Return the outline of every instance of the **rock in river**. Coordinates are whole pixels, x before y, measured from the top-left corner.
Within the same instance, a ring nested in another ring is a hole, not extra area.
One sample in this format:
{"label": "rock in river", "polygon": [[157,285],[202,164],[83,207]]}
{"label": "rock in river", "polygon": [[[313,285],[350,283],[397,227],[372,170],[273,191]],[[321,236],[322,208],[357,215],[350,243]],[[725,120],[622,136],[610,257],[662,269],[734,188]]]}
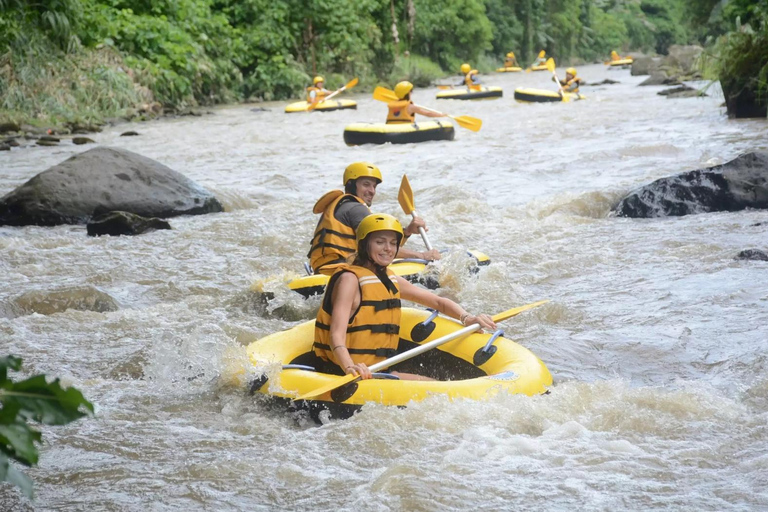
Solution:
{"label": "rock in river", "polygon": [[85,224],[95,215],[112,211],[123,211],[146,217],[168,217],[209,213],[224,211],[221,203],[206,189],[179,173],[151,159],[123,149],[103,147],[98,147],[77,155],[37,175],[24,184],[0,199],[0,225],[33,225],[50,226],[62,224]]}
{"label": "rock in river", "polygon": [[660,179],[633,191],[621,200],[612,210],[619,216],[641,218],[672,216],[721,211],[737,211],[747,208],[768,209],[768,152],[754,152],[742,155],[727,163],[709,168],[691,171]]}
{"label": "rock in river", "polygon": [[130,235],[138,235],[150,231],[171,229],[170,224],[166,221],[156,218],[146,218],[127,212],[113,211],[94,217],[87,225],[87,232],[89,236],[94,236],[109,235],[113,236]]}

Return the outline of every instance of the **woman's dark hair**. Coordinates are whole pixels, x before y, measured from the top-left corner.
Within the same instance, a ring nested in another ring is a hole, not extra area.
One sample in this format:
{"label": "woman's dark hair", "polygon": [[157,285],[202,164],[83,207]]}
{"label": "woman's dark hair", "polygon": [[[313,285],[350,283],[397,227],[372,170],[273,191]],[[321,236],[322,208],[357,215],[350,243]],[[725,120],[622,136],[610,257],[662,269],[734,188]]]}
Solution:
{"label": "woman's dark hair", "polygon": [[374,268],[374,272],[387,289],[393,293],[397,293],[397,288],[387,275],[386,268],[374,263],[368,252],[369,239],[370,235],[358,243],[358,251],[350,256],[353,265],[358,266],[364,266],[369,262],[373,264]]}

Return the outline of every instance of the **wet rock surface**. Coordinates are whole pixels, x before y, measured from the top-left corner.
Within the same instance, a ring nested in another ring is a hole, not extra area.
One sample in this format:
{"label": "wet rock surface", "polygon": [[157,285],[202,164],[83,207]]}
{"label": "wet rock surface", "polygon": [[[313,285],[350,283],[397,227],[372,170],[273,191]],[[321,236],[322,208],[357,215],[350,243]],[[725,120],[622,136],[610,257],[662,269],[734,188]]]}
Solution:
{"label": "wet rock surface", "polygon": [[224,211],[221,203],[209,191],[180,173],[154,160],[123,149],[104,147],[97,147],[74,156],[34,177],[24,184],[0,199],[0,225],[22,226],[27,225],[50,226],[64,224],[85,224],[96,215],[113,211],[123,211],[146,217],[172,217],[180,215],[193,215]]}
{"label": "wet rock surface", "polygon": [[742,260],[768,261],[768,254],[762,250],[754,249],[747,249],[739,252],[735,259]]}
{"label": "wet rock surface", "polygon": [[612,210],[617,216],[639,218],[663,217],[722,211],[737,211],[749,208],[763,209],[768,208],[768,152],[754,152],[742,155],[725,164],[703,169],[691,171],[660,179],[633,191],[625,197]]}
{"label": "wet rock surface", "polygon": [[113,211],[94,217],[87,225],[87,232],[89,236],[95,236],[108,235],[112,236],[137,235],[156,230],[162,230],[171,229],[170,225],[167,221],[156,218],[147,218],[127,212],[117,211]]}
{"label": "wet rock surface", "polygon": [[52,290],[41,290],[29,291],[15,298],[12,302],[14,312],[19,316],[36,313],[43,315],[49,315],[63,312],[69,309],[84,311],[104,312],[117,311],[119,306],[116,300],[108,294],[93,286],[75,286]]}

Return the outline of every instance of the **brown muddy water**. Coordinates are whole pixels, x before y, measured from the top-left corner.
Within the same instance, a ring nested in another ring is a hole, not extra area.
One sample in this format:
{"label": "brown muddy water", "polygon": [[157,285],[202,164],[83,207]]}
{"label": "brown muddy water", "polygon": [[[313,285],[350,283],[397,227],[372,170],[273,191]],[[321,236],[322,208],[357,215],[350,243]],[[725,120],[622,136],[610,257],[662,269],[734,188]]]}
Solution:
{"label": "brown muddy water", "polygon": [[[227,213],[171,219],[172,229],[130,238],[87,238],[84,226],[0,228],[0,344],[3,352],[24,356],[26,372],[55,374],[79,388],[96,404],[97,416],[64,427],[46,428],[39,467],[27,472],[35,481],[37,500],[29,502],[10,486],[0,486],[0,510],[214,510],[556,510],[765,510],[768,506],[768,263],[733,260],[742,248],[768,248],[768,213],[751,211],[648,220],[612,218],[608,211],[629,190],[665,175],[724,162],[748,150],[768,150],[768,123],[764,120],[731,121],[725,117],[721,97],[670,100],[655,94],[660,87],[635,87],[645,78],[595,65],[579,69],[589,83],[612,77],[621,84],[583,88],[588,100],[566,104],[517,105],[511,97],[515,86],[553,88],[547,73],[492,75],[486,83],[504,87],[504,99],[483,102],[435,101],[435,89],[415,91],[417,103],[485,121],[479,134],[457,128],[456,141],[346,148],[342,128],[351,122],[384,120],[386,108],[366,95],[350,95],[360,103],[358,111],[285,115],[283,103],[216,109],[213,115],[114,127],[94,136],[100,144],[126,148],[162,162],[209,188],[225,202]],[[547,397],[500,396],[486,402],[452,401],[439,397],[401,409],[370,404],[352,419],[321,425],[248,395],[244,347],[252,341],[312,317],[317,301],[306,302],[279,287],[279,277],[300,273],[316,218],[310,211],[320,194],[339,186],[344,166],[359,159],[378,163],[386,177],[374,204],[378,210],[399,215],[396,196],[401,175],[407,172],[434,245],[452,251],[440,269],[445,293],[473,311],[496,312],[545,298],[552,303],[504,323],[505,333],[541,357],[556,380]],[[87,148],[67,145],[56,148],[31,148],[0,154],[0,194],[5,194],[39,172]],[[463,248],[481,249],[492,258],[492,265],[473,278],[464,273]],[[259,305],[249,287],[264,278],[277,296],[266,308]],[[118,137],[133,128],[139,137]]]}

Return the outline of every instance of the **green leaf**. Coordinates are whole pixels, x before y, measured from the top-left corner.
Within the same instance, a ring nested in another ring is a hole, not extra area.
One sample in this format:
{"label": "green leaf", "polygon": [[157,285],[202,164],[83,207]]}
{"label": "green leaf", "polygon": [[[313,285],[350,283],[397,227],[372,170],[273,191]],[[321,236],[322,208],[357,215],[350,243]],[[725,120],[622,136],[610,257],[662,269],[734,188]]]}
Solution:
{"label": "green leaf", "polygon": [[93,405],[85,399],[80,391],[74,388],[62,388],[58,378],[48,384],[44,375],[37,375],[6,388],[0,390],[0,402],[9,404],[16,403],[20,406],[20,416],[49,425],[62,425],[80,418],[89,413],[93,413]]}
{"label": "green leaf", "polygon": [[9,425],[0,425],[0,451],[14,459],[24,464],[29,466],[37,464],[39,455],[34,442],[41,442],[41,433],[33,429],[21,420]]}
{"label": "green leaf", "polygon": [[11,464],[10,460],[0,452],[0,482],[5,481],[17,486],[29,499],[33,499],[33,485],[31,479],[25,474],[15,469]]}

